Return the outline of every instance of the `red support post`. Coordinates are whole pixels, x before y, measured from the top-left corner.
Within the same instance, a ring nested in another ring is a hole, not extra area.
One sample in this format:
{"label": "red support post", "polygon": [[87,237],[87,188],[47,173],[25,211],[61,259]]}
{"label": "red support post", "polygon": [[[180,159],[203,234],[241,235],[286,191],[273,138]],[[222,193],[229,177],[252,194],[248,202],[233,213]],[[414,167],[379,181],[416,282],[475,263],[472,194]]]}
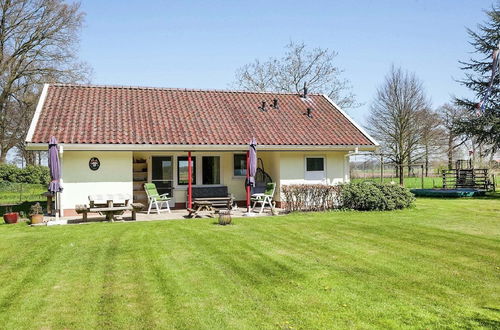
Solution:
{"label": "red support post", "polygon": [[249,151],[247,151],[246,156],[246,196],[247,212],[250,212],[250,187],[248,183],[249,183],[250,176],[249,175]]}
{"label": "red support post", "polygon": [[189,150],[188,155],[188,191],[187,195],[188,199],[188,208],[192,208],[192,164],[191,153]]}

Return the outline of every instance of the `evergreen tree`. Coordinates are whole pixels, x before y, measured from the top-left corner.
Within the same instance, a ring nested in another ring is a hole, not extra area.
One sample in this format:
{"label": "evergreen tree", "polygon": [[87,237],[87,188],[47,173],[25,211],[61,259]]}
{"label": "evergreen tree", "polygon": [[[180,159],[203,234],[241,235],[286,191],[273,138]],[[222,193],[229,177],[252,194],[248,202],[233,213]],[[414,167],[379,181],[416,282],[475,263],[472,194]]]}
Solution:
{"label": "evergreen tree", "polygon": [[468,29],[467,31],[471,39],[470,44],[474,47],[476,56],[460,63],[462,65],[461,69],[465,72],[465,77],[458,82],[465,86],[473,92],[475,96],[474,98],[455,98],[456,105],[468,110],[468,115],[462,118],[456,128],[456,133],[465,135],[475,140],[475,142],[489,149],[494,152],[500,148],[500,76],[498,73],[494,80],[491,94],[486,101],[484,111],[478,111],[476,107],[487,91],[490,82],[492,70],[492,55],[494,51],[498,47],[500,40],[500,0],[491,9],[485,12],[487,16],[487,21],[478,25],[478,32]]}

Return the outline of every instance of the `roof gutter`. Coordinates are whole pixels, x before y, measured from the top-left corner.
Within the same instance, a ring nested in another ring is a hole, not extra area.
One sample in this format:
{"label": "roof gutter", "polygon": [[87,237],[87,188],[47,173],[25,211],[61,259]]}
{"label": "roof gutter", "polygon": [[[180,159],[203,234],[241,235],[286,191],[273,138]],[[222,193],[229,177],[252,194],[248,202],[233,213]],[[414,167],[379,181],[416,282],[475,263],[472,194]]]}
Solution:
{"label": "roof gutter", "polygon": [[[60,143],[66,151],[74,150],[77,151],[244,151],[248,150],[248,145],[202,145],[160,144],[74,144]],[[356,149],[366,151],[374,151],[379,147],[372,145],[257,145],[259,151],[351,151]],[[45,150],[49,147],[47,143],[37,143],[27,142],[27,150]]]}

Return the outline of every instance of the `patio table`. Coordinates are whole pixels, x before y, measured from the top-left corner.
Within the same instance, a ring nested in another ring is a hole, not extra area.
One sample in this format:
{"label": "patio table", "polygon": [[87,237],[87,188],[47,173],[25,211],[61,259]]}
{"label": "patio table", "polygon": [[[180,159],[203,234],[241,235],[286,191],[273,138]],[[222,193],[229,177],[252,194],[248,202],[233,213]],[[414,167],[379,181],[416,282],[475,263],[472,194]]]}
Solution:
{"label": "patio table", "polygon": [[193,204],[193,208],[189,208],[187,209],[189,213],[188,217],[192,218],[193,217],[198,216],[199,212],[206,211],[213,212],[214,210],[212,203],[213,202],[207,201],[194,201]]}

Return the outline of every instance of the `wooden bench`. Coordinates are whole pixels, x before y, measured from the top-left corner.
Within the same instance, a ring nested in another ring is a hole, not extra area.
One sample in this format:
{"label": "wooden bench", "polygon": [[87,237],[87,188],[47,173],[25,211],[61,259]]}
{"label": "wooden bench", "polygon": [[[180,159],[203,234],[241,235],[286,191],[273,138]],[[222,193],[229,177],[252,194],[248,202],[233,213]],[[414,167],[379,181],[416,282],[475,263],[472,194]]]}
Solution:
{"label": "wooden bench", "polygon": [[211,202],[212,207],[221,208],[226,208],[229,210],[231,210],[234,200],[232,196],[228,192],[227,186],[212,186],[210,187],[192,187],[192,193],[193,203],[200,202]]}

